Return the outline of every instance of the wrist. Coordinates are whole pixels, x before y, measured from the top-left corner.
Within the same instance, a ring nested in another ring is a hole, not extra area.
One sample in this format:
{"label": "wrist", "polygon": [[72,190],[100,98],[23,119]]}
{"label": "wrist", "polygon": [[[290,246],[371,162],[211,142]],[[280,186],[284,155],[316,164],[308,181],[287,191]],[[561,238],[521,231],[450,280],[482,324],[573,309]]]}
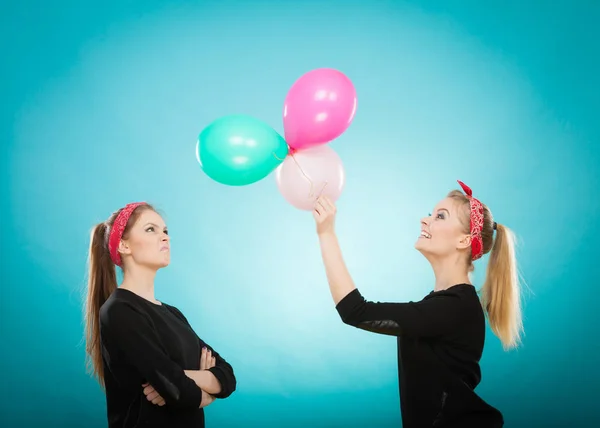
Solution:
{"label": "wrist", "polygon": [[324,231],[319,231],[318,234],[319,238],[322,239],[328,239],[335,238],[336,236],[336,234],[334,230],[332,229]]}
{"label": "wrist", "polygon": [[204,384],[207,378],[207,371],[205,370],[184,370],[185,375],[196,382],[198,384]]}

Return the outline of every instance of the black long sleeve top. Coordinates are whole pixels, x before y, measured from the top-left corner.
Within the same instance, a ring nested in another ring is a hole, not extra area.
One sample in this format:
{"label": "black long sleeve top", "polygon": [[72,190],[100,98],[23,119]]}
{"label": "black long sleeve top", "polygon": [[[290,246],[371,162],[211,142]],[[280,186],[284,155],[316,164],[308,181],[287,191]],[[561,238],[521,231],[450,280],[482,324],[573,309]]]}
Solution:
{"label": "black long sleeve top", "polygon": [[479,363],[483,350],[485,335],[485,317],[476,291],[471,284],[459,284],[444,290],[430,293],[422,300],[417,302],[397,303],[372,302],[365,300],[356,288],[339,302],[336,308],[343,322],[361,329],[382,334],[397,336],[398,348],[398,370],[400,393],[400,403],[403,427],[476,427],[483,428],[504,426],[501,413],[478,397],[474,390],[481,380],[481,373]]}
{"label": "black long sleeve top", "polygon": [[[231,395],[236,390],[236,379],[231,365],[211,347],[198,337],[183,314],[176,308],[165,303],[155,304],[125,289],[116,289],[102,306],[100,312],[100,334],[102,350],[109,428],[149,427],[204,428],[204,409],[200,407],[203,393],[195,382],[184,374],[184,370],[199,370],[202,347],[208,347],[216,359],[216,366],[209,369],[221,385],[221,392],[214,397],[222,399]],[[147,382],[151,384],[167,403],[163,406],[154,405],[145,398],[142,385]]]}

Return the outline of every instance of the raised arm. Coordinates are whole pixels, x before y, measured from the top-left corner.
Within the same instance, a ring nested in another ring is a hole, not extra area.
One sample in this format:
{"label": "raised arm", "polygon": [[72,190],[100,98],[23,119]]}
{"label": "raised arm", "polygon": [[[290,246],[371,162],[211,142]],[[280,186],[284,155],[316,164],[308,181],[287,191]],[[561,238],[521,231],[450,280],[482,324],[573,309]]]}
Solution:
{"label": "raised arm", "polygon": [[339,302],[336,308],[343,322],[361,329],[377,333],[398,336],[423,337],[435,337],[453,331],[462,323],[466,321],[469,311],[464,311],[464,305],[460,297],[454,294],[442,294],[418,302],[396,303],[368,302],[360,293],[357,288]]}
{"label": "raised arm", "polygon": [[127,362],[137,369],[144,381],[152,385],[165,401],[167,406],[175,408],[197,408],[202,406],[202,392],[195,382],[186,375],[183,369],[170,359],[161,344],[160,340],[147,316],[132,305],[126,302],[118,301],[102,308],[100,318],[101,337],[109,353],[109,358],[119,358],[123,356]]}
{"label": "raised arm", "polygon": [[366,330],[388,335],[425,336],[435,336],[451,330],[464,321],[463,303],[458,295],[443,293],[416,303],[376,303],[365,300],[357,289],[345,264],[337,237],[334,231],[335,207],[327,198],[320,198],[314,211],[322,257],[331,294],[339,314],[345,323]]}

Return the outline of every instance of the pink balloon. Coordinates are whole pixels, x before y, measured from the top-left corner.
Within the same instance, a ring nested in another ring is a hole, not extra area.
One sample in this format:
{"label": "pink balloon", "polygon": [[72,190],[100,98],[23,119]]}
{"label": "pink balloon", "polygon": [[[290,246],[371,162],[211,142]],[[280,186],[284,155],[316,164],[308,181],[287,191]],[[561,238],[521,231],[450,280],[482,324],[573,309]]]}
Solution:
{"label": "pink balloon", "polygon": [[276,181],[280,192],[291,205],[301,210],[312,211],[317,198],[322,194],[327,196],[334,202],[341,196],[345,183],[345,172],[341,159],[329,145],[320,145],[297,152],[291,152],[277,168],[275,172]]}
{"label": "pink balloon", "polygon": [[321,68],[309,72],[300,77],[292,86],[285,99],[283,115],[285,139],[290,147],[297,150],[327,143],[338,137],[348,128],[354,117],[357,106],[356,92],[353,84],[349,78],[339,71],[333,69]]}

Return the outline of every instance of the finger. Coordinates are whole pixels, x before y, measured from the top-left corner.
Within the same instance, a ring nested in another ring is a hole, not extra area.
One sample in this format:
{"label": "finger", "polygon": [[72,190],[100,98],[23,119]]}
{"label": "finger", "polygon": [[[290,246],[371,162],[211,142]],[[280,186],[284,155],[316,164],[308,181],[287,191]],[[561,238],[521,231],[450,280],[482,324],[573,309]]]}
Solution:
{"label": "finger", "polygon": [[205,347],[203,347],[201,355],[200,368],[200,370],[204,370],[206,366],[206,351],[207,351]]}
{"label": "finger", "polygon": [[146,396],[151,393],[155,391],[153,387],[150,385],[146,387],[145,387],[143,392]]}
{"label": "finger", "polygon": [[152,404],[158,405],[156,404],[158,404],[162,401],[164,401],[162,397],[160,395],[156,397],[156,398],[152,400]]}
{"label": "finger", "polygon": [[320,197],[317,202],[321,210],[321,211],[326,213],[330,211],[330,207],[325,198],[324,197]]}
{"label": "finger", "polygon": [[211,367],[215,367],[216,365],[216,357],[213,356],[211,362]]}
{"label": "finger", "polygon": [[321,195],[320,201],[323,205],[328,211],[333,211],[331,210],[335,209],[335,205],[328,196],[324,195],[322,197]]}
{"label": "finger", "polygon": [[205,369],[211,368],[212,357],[212,353],[211,350],[207,350],[206,357],[206,365]]}
{"label": "finger", "polygon": [[141,385],[144,387],[145,387],[149,385],[149,383],[147,382]]}
{"label": "finger", "polygon": [[156,391],[153,391],[153,392],[147,395],[146,397],[148,401],[152,401],[156,399],[157,397],[161,397],[160,396]]}
{"label": "finger", "polygon": [[313,210],[317,215],[317,216],[321,217],[325,215],[326,213],[326,211],[322,204],[321,205],[320,201],[316,201]]}
{"label": "finger", "polygon": [[316,198],[314,203],[313,205],[313,209],[321,211],[323,210],[323,205],[321,202],[321,198],[319,197],[317,198]]}
{"label": "finger", "polygon": [[164,400],[165,399],[160,398],[162,399],[156,404],[159,406],[164,406],[166,404]]}

